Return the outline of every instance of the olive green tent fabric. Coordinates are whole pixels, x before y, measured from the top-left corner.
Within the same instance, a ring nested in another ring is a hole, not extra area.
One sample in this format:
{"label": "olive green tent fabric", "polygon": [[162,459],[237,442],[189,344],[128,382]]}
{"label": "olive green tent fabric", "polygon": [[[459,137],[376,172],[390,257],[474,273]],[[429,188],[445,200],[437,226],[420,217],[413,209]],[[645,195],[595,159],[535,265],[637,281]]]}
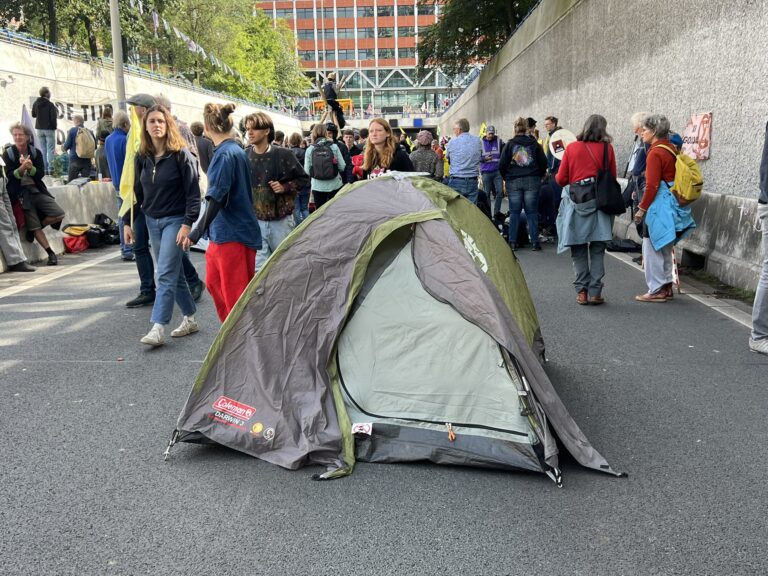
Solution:
{"label": "olive green tent fabric", "polygon": [[[473,206],[450,189],[429,179],[396,177],[378,179],[349,186],[293,232],[276,251],[247,288],[211,348],[178,421],[178,438],[182,441],[213,441],[291,469],[308,464],[324,464],[332,474],[348,473],[354,464],[349,416],[338,387],[340,380],[334,352],[358,297],[371,274],[385,274],[388,267],[368,270],[377,248],[400,229],[412,238],[411,263],[425,292],[437,302],[449,306],[468,323],[475,334],[483,333],[496,344],[507,365],[516,367],[525,404],[532,437],[542,449],[536,463],[524,467],[557,467],[557,450],[547,423],[551,424],[569,450],[583,465],[612,473],[606,461],[594,450],[567,413],[538,361],[543,348],[536,313],[516,258],[490,222]],[[382,425],[381,432],[406,438],[413,428]],[[530,460],[530,433],[520,444]],[[445,351],[433,349],[431,362],[439,361]],[[484,451],[482,435],[473,437],[474,445]]]}

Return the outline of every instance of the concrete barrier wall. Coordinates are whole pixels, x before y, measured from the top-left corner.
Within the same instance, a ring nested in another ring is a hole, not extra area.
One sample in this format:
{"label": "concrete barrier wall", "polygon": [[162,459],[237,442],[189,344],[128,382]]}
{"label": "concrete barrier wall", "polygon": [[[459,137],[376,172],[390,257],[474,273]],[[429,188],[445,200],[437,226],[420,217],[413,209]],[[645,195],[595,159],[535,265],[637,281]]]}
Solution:
{"label": "concrete barrier wall", "polygon": [[620,173],[624,170],[634,138],[628,121],[634,112],[647,111],[666,114],[676,131],[682,131],[692,113],[713,112],[711,158],[700,163],[705,180],[705,197],[693,206],[700,229],[681,247],[707,257],[707,268],[731,284],[752,289],[756,287],[759,255],[759,235],[754,230],[759,165],[768,110],[768,91],[764,83],[768,75],[768,3],[764,0],[701,1],[633,0],[544,0],[501,51],[441,119],[441,133],[450,135],[456,118],[468,118],[475,134],[481,122],[495,125],[504,140],[512,134],[512,125],[516,116],[536,117],[543,132],[542,119],[550,114],[559,117],[561,125],[577,133],[589,115],[598,112],[607,118],[617,153]]}
{"label": "concrete barrier wall", "polygon": [[[29,109],[41,86],[47,86],[51,89],[53,101],[63,110],[58,124],[61,130],[72,126],[71,115],[76,114],[85,115],[87,127],[95,128],[99,105],[110,103],[117,109],[117,99],[113,71],[96,63],[91,64],[0,41],[0,81],[0,113],[0,143],[11,142],[8,126],[20,120],[22,105],[26,104]],[[126,74],[125,79],[126,95],[135,93],[164,94],[172,101],[174,114],[188,123],[198,120],[202,121],[202,109],[207,102],[227,102],[224,98],[161,82]],[[245,115],[259,110],[267,112],[272,118],[276,128],[290,134],[296,131],[301,132],[301,122],[296,118],[254,105],[237,104],[235,122]]]}

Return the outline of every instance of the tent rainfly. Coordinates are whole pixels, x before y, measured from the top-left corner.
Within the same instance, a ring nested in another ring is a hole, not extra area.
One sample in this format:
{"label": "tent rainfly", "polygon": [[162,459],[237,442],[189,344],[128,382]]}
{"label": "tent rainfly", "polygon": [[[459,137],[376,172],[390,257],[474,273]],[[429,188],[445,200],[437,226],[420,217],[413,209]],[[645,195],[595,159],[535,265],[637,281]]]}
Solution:
{"label": "tent rainfly", "polygon": [[541,365],[545,353],[537,315],[519,263],[492,223],[476,208],[450,188],[423,177],[395,174],[350,185],[298,227],[276,250],[244,292],[215,339],[178,420],[165,457],[177,441],[221,444],[289,469],[318,464],[327,469],[315,479],[335,478],[351,473],[356,460],[374,462],[431,461],[441,463],[544,472],[561,485],[555,431],[563,446],[584,466],[618,476],[580,430],[561,401]]}

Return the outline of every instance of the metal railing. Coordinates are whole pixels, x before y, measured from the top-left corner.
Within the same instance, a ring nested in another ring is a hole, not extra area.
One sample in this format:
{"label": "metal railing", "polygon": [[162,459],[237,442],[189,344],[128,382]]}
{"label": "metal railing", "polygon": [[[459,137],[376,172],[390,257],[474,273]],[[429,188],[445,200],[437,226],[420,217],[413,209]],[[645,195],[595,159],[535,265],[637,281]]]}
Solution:
{"label": "metal railing", "polygon": [[[16,32],[5,28],[0,28],[0,41],[85,63],[94,66],[98,66],[108,70],[114,70],[114,60],[108,57],[94,57],[89,54],[66,47],[56,46],[25,33]],[[230,101],[283,113],[296,118],[295,114],[290,111],[285,112],[279,108],[275,108],[269,104],[250,101],[219,92],[197,86],[192,83],[163,75],[132,64],[124,64],[124,68],[127,73],[160,83],[178,87]]]}

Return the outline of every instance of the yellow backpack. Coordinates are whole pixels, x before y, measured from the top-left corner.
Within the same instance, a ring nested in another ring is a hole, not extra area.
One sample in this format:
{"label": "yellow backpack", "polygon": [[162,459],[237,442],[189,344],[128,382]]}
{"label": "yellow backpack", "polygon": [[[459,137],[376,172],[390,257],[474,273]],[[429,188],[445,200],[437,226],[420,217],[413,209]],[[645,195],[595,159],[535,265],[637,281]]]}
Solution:
{"label": "yellow backpack", "polygon": [[697,200],[701,195],[704,181],[699,167],[694,159],[687,155],[682,153],[677,153],[672,149],[664,145],[658,146],[664,149],[675,155],[676,159],[675,168],[675,180],[671,190],[677,199],[682,208]]}

